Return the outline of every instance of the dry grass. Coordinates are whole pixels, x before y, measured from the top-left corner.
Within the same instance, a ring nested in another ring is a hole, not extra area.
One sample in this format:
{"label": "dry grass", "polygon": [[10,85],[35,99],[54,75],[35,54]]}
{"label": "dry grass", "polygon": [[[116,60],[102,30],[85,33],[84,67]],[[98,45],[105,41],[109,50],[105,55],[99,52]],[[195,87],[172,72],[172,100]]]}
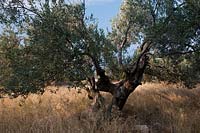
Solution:
{"label": "dry grass", "polygon": [[137,124],[144,124],[148,125],[154,132],[158,132],[185,133],[196,133],[200,132],[200,98],[199,100],[200,92],[200,88],[195,88],[191,90],[185,88],[179,85],[156,84],[148,84],[138,87],[136,91],[131,95],[126,107],[125,106],[125,111],[134,115],[136,115]]}
{"label": "dry grass", "polygon": [[[110,121],[104,119],[103,111],[95,112],[91,112],[90,107],[91,101],[88,100],[86,92],[82,91],[79,93],[73,89],[69,90],[64,87],[48,87],[43,95],[31,94],[25,99],[22,97],[18,97],[14,99],[4,98],[0,98],[0,132],[11,133],[21,132],[24,133],[28,132],[41,133],[45,132],[60,133],[76,133],[84,132],[82,133],[95,132],[137,132],[134,127],[134,125],[147,125],[152,133],[161,133],[159,132],[168,133],[196,133],[200,132],[200,86],[191,90],[189,90],[179,85],[156,84],[150,83],[146,83],[138,88],[129,98],[122,112],[114,111],[112,120]],[[102,94],[106,97],[106,101],[110,101],[110,96],[107,94]]]}

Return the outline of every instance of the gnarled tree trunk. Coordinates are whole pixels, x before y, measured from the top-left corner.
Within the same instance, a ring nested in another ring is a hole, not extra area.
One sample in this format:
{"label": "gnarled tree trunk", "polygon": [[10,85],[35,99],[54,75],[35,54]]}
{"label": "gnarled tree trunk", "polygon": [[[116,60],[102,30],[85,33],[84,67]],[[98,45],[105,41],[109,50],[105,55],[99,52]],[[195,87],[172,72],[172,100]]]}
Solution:
{"label": "gnarled tree trunk", "polygon": [[[122,67],[125,74],[125,78],[118,83],[112,83],[109,77],[105,74],[105,70],[101,68],[97,60],[93,57],[89,55],[91,58],[96,69],[97,74],[99,77],[98,81],[95,81],[94,77],[88,79],[89,82],[91,86],[91,88],[89,92],[89,97],[93,98],[91,94],[97,94],[101,91],[110,93],[113,96],[112,101],[108,109],[108,110],[110,113],[113,105],[117,106],[119,110],[122,110],[130,94],[135,90],[138,85],[141,85],[142,78],[146,67],[147,67],[149,59],[147,54],[148,54],[150,47],[151,42],[145,42],[141,47],[141,52],[137,59],[133,64],[129,64],[125,66]],[[123,65],[122,62],[121,65]]]}

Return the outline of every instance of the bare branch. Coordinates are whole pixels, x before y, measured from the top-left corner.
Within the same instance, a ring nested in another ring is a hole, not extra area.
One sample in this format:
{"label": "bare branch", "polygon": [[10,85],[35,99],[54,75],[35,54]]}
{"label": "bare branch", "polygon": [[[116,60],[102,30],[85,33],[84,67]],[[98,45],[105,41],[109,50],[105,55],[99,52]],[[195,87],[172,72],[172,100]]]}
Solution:
{"label": "bare branch", "polygon": [[96,70],[98,76],[99,75],[100,76],[102,72],[106,71],[101,68],[97,59],[89,53],[85,53],[87,52],[83,53],[83,55],[87,55],[90,59],[91,57],[91,59]]}
{"label": "bare branch", "polygon": [[131,27],[131,23],[129,22],[128,26],[125,32],[125,36],[121,44],[118,45],[118,61],[121,68],[124,69],[124,67],[122,61],[122,51],[124,46],[127,42],[128,36],[129,31]]}
{"label": "bare branch", "polygon": [[146,58],[144,57],[150,49],[151,45],[151,42],[145,41],[144,42],[141,46],[141,53],[138,58],[136,62],[134,72],[133,70],[132,75],[136,75],[134,74],[138,71],[139,65],[139,64],[142,58]]}
{"label": "bare branch", "polygon": [[21,1],[19,1],[20,7],[17,7],[23,9],[35,14],[36,15],[41,18],[43,18],[37,11],[30,9],[24,6],[23,2]]}
{"label": "bare branch", "polygon": [[166,56],[177,55],[182,55],[191,54],[196,52],[200,52],[200,49],[194,49],[196,50],[183,51],[175,51],[164,54],[162,55]]}

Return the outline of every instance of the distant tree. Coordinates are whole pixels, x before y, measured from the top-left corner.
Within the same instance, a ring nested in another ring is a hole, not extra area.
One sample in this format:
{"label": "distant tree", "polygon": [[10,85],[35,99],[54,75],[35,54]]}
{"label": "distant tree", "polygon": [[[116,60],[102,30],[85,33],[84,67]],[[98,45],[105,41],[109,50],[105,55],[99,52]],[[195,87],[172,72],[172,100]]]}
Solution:
{"label": "distant tree", "polygon": [[[12,74],[12,70],[13,72],[11,65],[13,63],[10,57],[17,58],[18,58],[18,51],[20,51],[18,43],[18,40],[14,32],[8,30],[8,31],[2,34],[0,38],[0,44],[1,42],[0,49],[0,74],[1,72],[0,79],[0,84],[2,85],[6,85],[9,81]],[[8,35],[6,34],[7,32],[8,34]]]}

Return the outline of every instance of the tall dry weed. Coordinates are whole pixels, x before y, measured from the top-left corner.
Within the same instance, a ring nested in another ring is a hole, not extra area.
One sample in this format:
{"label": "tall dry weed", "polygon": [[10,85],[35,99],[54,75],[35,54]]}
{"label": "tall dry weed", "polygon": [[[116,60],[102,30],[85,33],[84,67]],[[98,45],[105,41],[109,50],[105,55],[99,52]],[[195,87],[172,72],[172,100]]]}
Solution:
{"label": "tall dry weed", "polygon": [[[43,95],[34,94],[29,94],[26,99],[20,96],[14,99],[6,98],[0,98],[0,132],[7,133],[28,133],[32,132],[36,133],[45,132],[74,133],[113,132],[127,133],[128,132],[143,132],[135,128],[138,127],[148,127],[148,130],[153,133],[196,133],[200,132],[200,98],[199,100],[200,92],[200,85],[193,89],[189,90],[180,85],[168,84],[163,83],[159,84],[153,83],[147,83],[135,89],[136,90],[129,98],[122,112],[117,111],[113,109],[111,120],[105,119],[105,110],[98,110],[95,112],[90,110],[90,106],[93,102],[88,100],[86,91],[78,91],[74,89],[67,89],[64,87],[48,87]],[[111,99],[109,94],[101,93],[105,97],[106,105],[107,106]]]}

